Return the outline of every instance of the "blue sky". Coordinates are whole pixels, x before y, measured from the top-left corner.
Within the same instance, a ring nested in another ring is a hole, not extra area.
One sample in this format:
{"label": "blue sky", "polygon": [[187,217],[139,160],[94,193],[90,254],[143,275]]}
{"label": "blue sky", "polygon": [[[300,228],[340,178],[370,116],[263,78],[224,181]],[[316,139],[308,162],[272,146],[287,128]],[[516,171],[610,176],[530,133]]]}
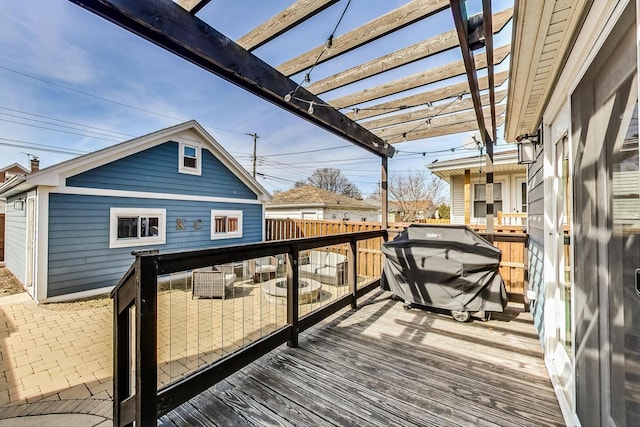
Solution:
{"label": "blue sky", "polygon": [[[251,170],[252,134],[258,133],[258,172],[266,176],[258,180],[269,191],[288,189],[320,167],[338,167],[366,196],[375,191],[380,175],[380,162],[377,157],[264,101],[67,1],[35,0],[1,0],[0,9],[0,167],[16,162],[27,165],[27,153],[38,156],[43,167],[190,119],[197,119],[246,169]],[[443,11],[436,20],[429,19],[315,68],[311,76],[316,81],[357,64],[392,52],[402,47],[454,28],[450,11]],[[214,0],[199,13],[199,17],[232,39],[237,39],[290,4],[294,0]],[[335,25],[347,2],[343,0],[298,28],[255,51],[257,55],[274,66],[323,43]],[[442,160],[477,154],[476,150],[434,153],[463,145],[468,134],[397,144],[399,152],[389,163],[390,175],[425,169],[424,165],[436,159]],[[338,36],[404,4],[405,0],[352,0],[336,34]],[[461,58],[457,49],[322,95],[329,100],[392,78],[398,78]],[[510,25],[496,39],[496,47],[509,43]],[[494,12],[511,6],[510,1],[493,1]],[[479,7],[479,1],[471,1],[469,7]]]}

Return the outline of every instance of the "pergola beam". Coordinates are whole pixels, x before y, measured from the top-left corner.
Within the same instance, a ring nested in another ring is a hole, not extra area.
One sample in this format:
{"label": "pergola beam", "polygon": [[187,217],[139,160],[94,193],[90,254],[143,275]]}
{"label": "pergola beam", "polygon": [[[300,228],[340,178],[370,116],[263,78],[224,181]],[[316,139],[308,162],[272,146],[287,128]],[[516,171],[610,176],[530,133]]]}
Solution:
{"label": "pergola beam", "polygon": [[186,10],[192,14],[195,14],[208,4],[212,0],[177,0],[177,4],[178,4]]}
{"label": "pergola beam", "polygon": [[[336,108],[344,108],[360,104],[422,86],[465,74],[466,71],[463,60],[453,62],[432,68],[428,70],[357,92],[334,99],[328,102]],[[500,63],[509,53],[511,46],[507,45],[500,48],[495,52],[494,59],[495,63]],[[487,64],[485,55],[481,54],[476,57],[476,63],[478,68],[484,68]],[[313,84],[308,88],[311,92],[317,93]],[[328,80],[327,84],[332,84]]]}
{"label": "pergola beam", "polygon": [[468,19],[464,0],[450,0],[451,10],[453,15],[460,46],[468,80],[470,94],[473,101],[475,111],[478,124],[478,129],[485,146],[492,142],[488,141],[488,136],[484,121],[483,111],[480,98],[477,73],[475,65],[474,55],[469,42],[469,38]]}
{"label": "pergola beam", "polygon": [[[390,126],[395,126],[420,120],[437,117],[437,116],[465,111],[473,108],[472,100],[469,98],[462,98],[464,99],[451,101],[447,103],[398,114],[390,115],[385,117],[364,122],[360,122],[366,129],[373,130]],[[482,95],[481,100],[483,106],[490,106],[490,95]],[[507,91],[505,90],[495,94],[495,97],[499,98],[498,103],[502,102],[506,96]]]}
{"label": "pergola beam", "polygon": [[[356,113],[352,111],[346,115],[355,120],[361,120],[367,118],[402,110],[414,106],[424,105],[426,103],[439,101],[457,96],[457,95],[469,92],[469,86],[467,82],[461,82],[429,91],[382,103],[370,106],[364,107]],[[496,75],[496,79],[502,82],[498,84],[504,83],[508,77],[508,71],[504,71]],[[488,79],[484,77],[478,81],[480,91],[488,88]]]}
{"label": "pergola beam", "polygon": [[248,51],[251,51],[267,43],[326,9],[340,0],[299,0],[290,6],[237,40],[237,43]]}
{"label": "pergola beam", "polygon": [[[174,2],[163,0],[69,0],[84,8],[124,28],[262,98],[379,156],[393,156],[394,149],[372,133],[334,109],[324,106],[316,108],[313,114],[307,112],[310,101],[323,106],[323,101],[271,67],[260,59],[250,53]],[[296,95],[289,103],[283,98],[297,89]]]}
{"label": "pergola beam", "polygon": [[[317,88],[323,85],[322,92],[316,93],[323,93],[329,90],[345,86],[353,83],[435,55],[456,47],[460,44],[456,30],[452,30],[414,44],[412,45],[338,73],[319,81]],[[507,9],[496,14],[494,18],[496,23],[495,27],[495,31],[500,31],[512,17],[512,9]],[[327,86],[324,81],[331,81],[331,85]],[[277,67],[281,72],[284,71],[281,67]],[[291,73],[282,72],[289,75]]]}
{"label": "pergola beam", "polygon": [[494,143],[497,139],[496,111],[495,107],[496,101],[493,57],[494,53],[493,44],[493,25],[491,0],[482,0],[483,8],[483,21],[485,41],[485,49],[488,66],[487,69],[487,75],[489,83],[489,91],[491,111],[491,129],[492,131],[491,136]]}
{"label": "pergola beam", "polygon": [[[323,54],[317,63],[322,63],[394,32],[441,11],[449,7],[448,0],[414,0],[343,35],[334,39],[332,48]],[[325,45],[321,45],[280,65],[276,68],[288,77],[312,67],[319,55],[325,50]]]}
{"label": "pergola beam", "polygon": [[[477,131],[478,126],[476,120],[475,119],[465,122],[461,122],[449,125],[434,127],[427,129],[415,131],[407,134],[406,138],[400,136],[396,136],[387,140],[388,144],[392,144],[436,137],[467,132]],[[499,126],[504,123],[504,117],[498,117],[497,125]],[[488,121],[486,125],[491,124]]]}
{"label": "pergola beam", "polygon": [[[426,129],[430,128],[435,129],[442,127],[451,126],[460,123],[471,121],[476,117],[474,109],[464,112],[435,117],[429,120],[423,120],[419,122],[406,123],[401,125],[384,127],[373,132],[388,142],[389,140],[399,136],[404,137],[419,129]],[[502,114],[505,110],[506,106],[502,105],[496,108],[497,114]],[[491,108],[488,106],[483,109],[488,113]]]}

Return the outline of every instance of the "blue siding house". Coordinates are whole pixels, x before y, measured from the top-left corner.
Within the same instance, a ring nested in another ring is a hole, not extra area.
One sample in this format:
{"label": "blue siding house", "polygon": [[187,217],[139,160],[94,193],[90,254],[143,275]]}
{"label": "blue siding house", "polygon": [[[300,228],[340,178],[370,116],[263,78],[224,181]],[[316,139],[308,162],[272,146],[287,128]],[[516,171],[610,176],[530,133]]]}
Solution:
{"label": "blue siding house", "polygon": [[194,120],[184,123],[28,174],[14,177],[0,187],[0,198],[6,199],[6,265],[38,302],[74,299],[108,292],[118,281],[133,261],[131,251],[155,249],[165,252],[263,241],[264,237],[264,203],[271,199],[266,190],[252,177]]}

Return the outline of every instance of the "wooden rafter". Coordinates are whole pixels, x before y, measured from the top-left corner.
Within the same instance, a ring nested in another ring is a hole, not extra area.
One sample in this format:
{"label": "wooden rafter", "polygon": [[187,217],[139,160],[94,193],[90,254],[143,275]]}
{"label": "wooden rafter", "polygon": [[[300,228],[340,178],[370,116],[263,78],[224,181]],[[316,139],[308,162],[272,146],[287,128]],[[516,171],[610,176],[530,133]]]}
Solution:
{"label": "wooden rafter", "polygon": [[[441,136],[468,132],[477,131],[478,127],[477,121],[475,119],[465,122],[459,122],[454,124],[429,128],[427,129],[421,129],[408,133],[405,138],[401,135],[390,138],[386,141],[390,144],[413,141]],[[500,126],[504,123],[504,117],[498,117],[497,125]],[[488,126],[491,122],[488,122],[484,125]]]}
{"label": "wooden rafter", "polygon": [[[449,7],[448,0],[413,0],[404,5],[345,34],[333,40],[333,47],[322,55],[318,63],[322,63],[387,35],[443,10]],[[276,68],[284,74],[290,76],[310,68],[325,48],[324,44],[284,63]]]}
{"label": "wooden rafter", "polygon": [[466,8],[464,4],[464,0],[450,0],[451,10],[453,15],[460,46],[465,65],[470,94],[473,101],[475,111],[478,125],[478,129],[485,146],[492,143],[489,139],[485,124],[483,109],[480,100],[477,73],[475,65],[474,55],[469,42],[469,32]]}
{"label": "wooden rafter", "polygon": [[493,30],[492,11],[491,0],[482,0],[483,6],[483,20],[485,40],[485,49],[488,65],[487,70],[487,74],[489,85],[491,124],[491,136],[493,141],[497,141],[497,135],[496,112],[495,106],[496,102],[495,85],[493,58],[494,53],[493,42]]}
{"label": "wooden rafter", "polygon": [[[374,131],[374,133],[383,139],[388,141],[390,139],[404,134],[408,135],[413,131],[425,128],[435,128],[454,125],[457,123],[462,123],[473,120],[476,116],[474,110],[470,110],[464,112],[439,116],[430,119],[417,122],[406,123],[398,126],[388,126]],[[497,107],[496,111],[498,114],[502,114],[506,107],[502,105]],[[485,107],[484,110],[488,113],[491,107]]]}
{"label": "wooden rafter", "polygon": [[[468,110],[473,108],[473,104],[471,98],[464,98],[460,100],[455,100],[440,105],[424,108],[410,112],[391,115],[361,123],[366,128],[370,130],[378,129],[390,126],[394,126],[410,122],[431,118],[438,115],[455,113]],[[501,102],[505,99],[507,91],[505,90],[495,94],[498,99],[497,103]],[[490,105],[490,95],[482,95],[481,99],[483,106]]]}
{"label": "wooden rafter", "polygon": [[177,3],[186,10],[193,14],[195,14],[203,8],[207,4],[212,0],[177,0]]}
{"label": "wooden rafter", "polygon": [[[172,1],[160,0],[70,0],[84,8],[124,28],[260,97],[357,145],[379,156],[393,156],[394,149],[362,126],[350,120],[333,108],[324,107],[316,108],[313,114],[307,112],[310,101],[322,105],[323,101],[277,71],[257,57],[253,55]],[[285,95],[297,90],[297,95],[305,100],[292,99],[289,103],[284,99]]]}
{"label": "wooden rafter", "polygon": [[[467,82],[461,82],[429,91],[394,100],[360,109],[357,113],[353,112],[346,114],[349,118],[360,120],[405,109],[412,106],[417,106],[450,98],[469,91],[469,86]],[[508,77],[508,71],[504,71],[495,75],[499,85],[505,82]],[[488,79],[485,77],[479,79],[479,84],[480,90],[484,90],[488,88]]]}
{"label": "wooden rafter", "polygon": [[239,39],[236,42],[247,50],[251,51],[265,44],[312,17],[339,1],[340,0],[298,0],[293,4]]}
{"label": "wooden rafter", "polygon": [[[396,80],[392,81],[329,101],[330,104],[337,108],[344,108],[360,104],[422,86],[465,74],[465,69],[464,62],[460,60],[440,66]],[[494,63],[500,63],[509,54],[510,46],[508,45],[497,49],[494,56]],[[478,68],[483,68],[487,66],[485,54],[477,55],[476,62]],[[313,87],[307,88],[314,93]]]}
{"label": "wooden rafter", "polygon": [[[329,90],[345,86],[372,76],[418,61],[459,46],[459,41],[457,32],[453,30],[438,35],[360,65],[351,68],[333,75],[322,80],[317,83],[323,82],[323,91]],[[500,31],[512,17],[512,9],[510,8],[495,14],[495,32]],[[331,81],[331,85],[326,85],[323,80]],[[314,91],[313,87],[309,89]]]}

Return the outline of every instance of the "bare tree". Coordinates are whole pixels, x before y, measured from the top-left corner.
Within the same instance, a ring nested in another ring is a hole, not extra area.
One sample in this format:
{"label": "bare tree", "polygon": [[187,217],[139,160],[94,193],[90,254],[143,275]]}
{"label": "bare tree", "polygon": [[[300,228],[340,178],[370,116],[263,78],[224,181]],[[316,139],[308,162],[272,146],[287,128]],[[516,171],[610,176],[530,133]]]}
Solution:
{"label": "bare tree", "polygon": [[[356,198],[362,198],[361,193],[355,184],[351,183],[347,177],[343,175],[339,169],[331,168],[321,168],[314,171],[310,177],[306,179],[306,184],[310,185],[339,194],[349,197]],[[299,185],[296,182],[296,187]]]}
{"label": "bare tree", "polygon": [[426,172],[418,171],[410,172],[403,175],[395,175],[390,178],[389,185],[389,190],[391,198],[396,204],[402,221],[412,222],[416,220],[430,217],[435,210],[437,206],[443,202],[445,198],[443,181],[434,175],[427,176]]}

